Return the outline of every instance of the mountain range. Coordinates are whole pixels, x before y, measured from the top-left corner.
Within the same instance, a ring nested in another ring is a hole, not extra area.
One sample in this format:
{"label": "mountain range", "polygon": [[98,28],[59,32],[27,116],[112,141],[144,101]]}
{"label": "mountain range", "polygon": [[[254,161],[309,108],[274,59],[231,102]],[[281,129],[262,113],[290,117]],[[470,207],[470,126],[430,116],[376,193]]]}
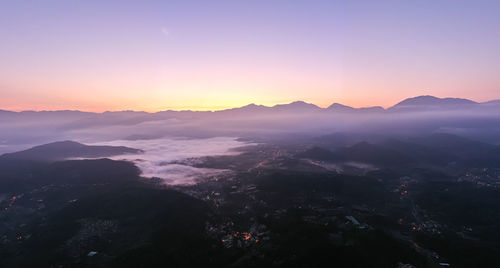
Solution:
{"label": "mountain range", "polygon": [[[420,96],[401,101],[392,107],[385,109],[380,106],[356,108],[337,103],[324,108],[302,101],[270,106],[251,104],[241,107],[217,111],[176,111],[170,110],[151,113],[135,111],[123,111],[98,113],[66,110],[62,111],[28,111],[18,112],[0,111],[0,152],[9,152],[26,147],[21,146],[45,143],[56,140],[82,140],[96,142],[117,139],[151,139],[169,136],[200,138],[223,136],[230,137],[242,137],[254,139],[282,139],[287,135],[321,136],[336,133],[349,133],[347,137],[343,138],[345,145],[351,144],[352,133],[371,133],[369,141],[378,136],[403,135],[417,135],[439,132],[455,133],[467,137],[487,142],[500,144],[500,100],[480,103],[464,99],[450,98],[440,98],[429,96]],[[13,149],[12,145],[20,146]]]}
{"label": "mountain range", "polygon": [[[234,113],[252,113],[275,112],[285,113],[314,112],[335,112],[342,113],[365,112],[403,111],[423,111],[431,109],[453,109],[476,108],[496,106],[500,107],[500,100],[493,100],[485,102],[476,102],[471,100],[460,98],[441,98],[425,95],[406,99],[389,108],[385,109],[380,106],[364,107],[356,108],[338,103],[334,103],[326,108],[322,108],[314,104],[301,101],[296,101],[286,104],[279,104],[272,106],[258,105],[253,103],[242,107],[213,111],[199,111],[185,110],[179,111],[169,110],[157,112],[152,114],[179,113],[223,114]],[[5,110],[0,110],[0,116],[4,115],[21,114],[51,114],[58,113],[75,116],[81,115],[96,114],[92,113],[70,110],[48,111],[23,111],[18,113]],[[142,115],[147,115],[151,113],[136,111],[117,111],[115,112],[107,112],[101,113],[109,115],[113,114]]]}
{"label": "mountain range", "polygon": [[423,164],[433,165],[442,167],[451,164],[462,166],[472,166],[495,167],[500,162],[500,146],[481,142],[450,134],[442,133],[435,133],[427,136],[409,137],[402,139],[391,138],[378,142],[371,142],[361,141],[349,146],[345,146],[334,149],[325,148],[321,143],[317,143],[311,148],[299,154],[298,157],[324,161],[329,162],[345,162],[352,161],[383,166],[399,167],[408,165]]}

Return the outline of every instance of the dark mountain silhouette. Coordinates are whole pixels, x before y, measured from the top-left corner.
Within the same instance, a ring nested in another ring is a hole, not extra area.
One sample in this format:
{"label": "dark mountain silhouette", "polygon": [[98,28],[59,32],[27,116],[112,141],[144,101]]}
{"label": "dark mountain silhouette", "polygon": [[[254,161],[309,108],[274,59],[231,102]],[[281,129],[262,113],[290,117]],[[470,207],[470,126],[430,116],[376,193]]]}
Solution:
{"label": "dark mountain silhouette", "polygon": [[369,107],[355,108],[338,103],[333,103],[333,104],[329,106],[329,107],[325,109],[329,111],[340,112],[348,113],[357,112],[382,112],[386,110],[382,107],[378,106]]}
{"label": "dark mountain silhouette", "polygon": [[299,157],[332,162],[359,162],[378,165],[388,166],[392,166],[408,164],[414,162],[414,159],[406,155],[393,150],[365,142],[361,142],[349,147],[344,147],[334,151],[330,151],[326,149],[315,147],[297,155]]}
{"label": "dark mountain silhouette", "polygon": [[444,133],[436,133],[431,135],[427,136],[410,139],[409,142],[410,142],[438,150],[445,151],[449,153],[457,156],[464,157],[478,156],[494,149],[497,146],[472,140],[462,137],[450,134]]}
{"label": "dark mountain silhouette", "polygon": [[247,105],[242,107],[219,111],[215,112],[224,114],[228,113],[237,114],[261,114],[284,113],[305,113],[321,111],[336,112],[344,113],[365,112],[383,112],[384,108],[377,106],[371,107],[355,108],[338,103],[334,103],[327,108],[321,108],[313,104],[302,101],[297,101],[287,104],[280,104],[273,106],[268,106],[252,104]]}
{"label": "dark mountain silhouette", "polygon": [[[302,101],[296,101],[286,104],[280,104],[272,106],[258,105],[253,103],[245,106],[235,108],[220,110],[213,112],[208,111],[174,110],[161,111],[154,113],[139,111],[126,110],[122,111],[108,111],[101,113],[84,112],[75,110],[39,111],[30,111],[14,112],[0,109],[0,113],[5,113],[22,115],[26,116],[41,115],[48,115],[68,117],[75,116],[109,115],[120,116],[144,116],[167,115],[210,114],[225,112],[245,111],[246,112],[260,112],[265,111],[269,112],[276,111],[297,112],[325,110],[329,111],[348,112],[355,111],[380,112],[385,110],[383,107],[377,106],[356,108],[338,103],[334,103],[326,108],[321,108],[316,105]],[[465,107],[476,106],[477,104],[486,105],[496,105],[500,104],[500,100],[495,100],[479,103],[471,100],[460,98],[440,98],[428,95],[423,95],[406,99],[389,108],[389,110],[404,110],[408,109],[413,110],[418,108],[433,107]]]}
{"label": "dark mountain silhouette", "polygon": [[449,163],[457,160],[457,156],[456,156],[445,151],[442,151],[431,146],[426,146],[419,144],[412,143],[395,139],[389,139],[378,145],[386,148],[401,153],[418,160],[419,162],[437,165],[445,165]]}
{"label": "dark mountain silhouette", "polygon": [[229,109],[217,111],[213,112],[216,114],[223,114],[221,115],[228,114],[243,114],[241,115],[250,114],[260,114],[269,112],[272,108],[267,106],[261,105],[257,105],[253,103],[248,105],[240,107]]}
{"label": "dark mountain silhouette", "polygon": [[450,134],[438,133],[440,134],[434,134],[426,137],[416,138],[412,140],[412,142],[433,148],[442,152],[445,152],[449,154],[453,154],[458,160],[456,161],[460,164],[467,166],[493,167],[497,168],[500,167],[500,146],[490,144],[468,139]]}
{"label": "dark mountain silhouette", "polygon": [[383,112],[386,110],[383,107],[379,106],[373,106],[371,107],[365,107],[357,108],[358,111],[365,112]]}
{"label": "dark mountain silhouette", "polygon": [[236,108],[229,109],[217,111],[215,111],[215,114],[258,114],[265,113],[282,112],[293,113],[312,112],[321,110],[321,108],[313,104],[302,101],[296,101],[291,103],[285,104],[280,104],[273,106],[257,105],[253,103],[248,105]]}
{"label": "dark mountain silhouette", "polygon": [[405,105],[453,105],[474,104],[478,104],[475,102],[467,99],[457,98],[440,98],[428,95],[424,96],[420,96],[406,99],[397,104],[396,105],[396,106]]}
{"label": "dark mountain silhouette", "polygon": [[319,147],[330,149],[333,149],[341,147],[346,147],[351,146],[357,143],[364,141],[371,143],[378,143],[386,139],[386,137],[371,133],[357,133],[338,132],[330,134],[320,136],[312,139],[313,144]]}
{"label": "dark mountain silhouette", "polygon": [[137,149],[121,146],[90,146],[72,141],[61,141],[33,147],[23,151],[4,154],[0,158],[9,159],[17,159],[41,161],[53,161],[62,160],[67,158],[80,157],[90,157],[88,158],[106,157],[123,154],[132,153],[139,153],[143,151]]}
{"label": "dark mountain silhouette", "polygon": [[459,136],[453,134],[443,133],[434,133],[434,134],[413,138],[408,138],[403,141],[394,139],[387,140],[379,145],[384,147],[401,153],[418,160],[419,162],[439,165],[451,163],[452,162],[462,164],[489,167],[500,167],[500,146],[482,142]]}
{"label": "dark mountain silhouette", "polygon": [[327,149],[315,146],[315,147],[309,149],[297,155],[298,157],[319,160],[328,161],[334,159],[336,156],[333,152]]}
{"label": "dark mountain silhouette", "polygon": [[373,164],[384,165],[398,165],[407,164],[413,162],[413,159],[405,155],[393,150],[389,149],[376,145],[365,142],[360,142],[350,147],[339,149],[336,153],[338,158],[344,161],[353,161]]}
{"label": "dark mountain silhouette", "polygon": [[[306,158],[330,162],[359,162],[383,166],[393,167],[417,164],[431,165],[440,167],[452,164],[465,167],[500,167],[500,146],[480,142],[450,134],[435,133],[431,135],[415,138],[409,138],[402,140],[391,138],[376,144],[365,142],[359,142],[351,146],[336,148],[327,143],[323,144],[317,143],[318,145],[299,154],[297,156],[301,158]],[[340,134],[334,134],[322,137],[337,137],[344,140],[337,140],[340,144],[344,143],[348,143],[360,138],[360,136],[350,139]]]}
{"label": "dark mountain silhouette", "polygon": [[480,142],[450,134],[440,133],[436,133],[428,136],[408,139],[404,141],[393,139],[385,141],[379,145],[406,155],[415,159],[422,163],[437,165],[445,165],[453,163],[463,166],[474,167],[500,167],[500,147],[495,145]]}
{"label": "dark mountain silhouette", "polygon": [[331,111],[346,112],[352,112],[356,110],[355,108],[338,103],[334,103],[327,108],[327,109]]}
{"label": "dark mountain silhouette", "polygon": [[[429,96],[422,96],[403,101],[387,111],[380,107],[355,108],[340,104],[334,104],[327,108],[321,108],[315,105],[301,101],[278,105],[271,107],[253,104],[237,108],[218,111],[166,111],[153,113],[129,111],[96,113],[76,112],[78,111],[6,112],[0,113],[0,132],[1,152],[6,152],[6,145],[41,143],[52,140],[77,139],[81,138],[70,133],[78,133],[82,130],[88,131],[92,128],[96,128],[95,136],[112,134],[113,138],[122,139],[130,137],[155,137],[171,135],[187,137],[232,136],[245,137],[265,135],[294,134],[316,136],[336,132],[384,134],[391,136],[414,134],[423,135],[443,130],[451,132],[457,130],[471,138],[500,144],[500,105],[490,104],[479,104],[463,99],[441,99]],[[434,105],[437,103],[449,103],[446,105]],[[125,131],[114,131],[121,128]],[[369,142],[374,141],[363,139]]]}
{"label": "dark mountain silhouette", "polygon": [[313,104],[304,102],[305,101],[297,101],[287,104],[279,104],[272,107],[272,110],[276,111],[297,112],[301,112],[314,111],[321,110],[321,108]]}
{"label": "dark mountain silhouette", "polygon": [[452,108],[471,107],[479,103],[467,99],[457,98],[440,98],[432,96],[427,95],[425,96],[421,96],[405,99],[389,109],[390,110],[408,110],[412,111],[422,109],[431,108],[435,109],[440,108],[447,109]]}
{"label": "dark mountain silhouette", "polygon": [[227,109],[230,110],[236,110],[253,111],[268,110],[272,108],[267,106],[261,105],[257,105],[253,103],[242,107],[231,109]]}

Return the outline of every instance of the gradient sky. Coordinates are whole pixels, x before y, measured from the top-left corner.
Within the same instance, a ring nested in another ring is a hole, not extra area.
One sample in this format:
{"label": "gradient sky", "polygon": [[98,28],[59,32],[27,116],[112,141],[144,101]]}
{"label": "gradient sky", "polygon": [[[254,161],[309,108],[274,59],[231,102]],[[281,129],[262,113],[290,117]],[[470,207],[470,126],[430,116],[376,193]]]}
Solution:
{"label": "gradient sky", "polygon": [[500,1],[447,1],[443,0],[421,1],[282,1],[276,0],[180,1],[70,1],[42,1],[0,0],[0,109],[12,110],[73,109],[96,111],[130,109],[152,111],[171,109],[214,110],[255,103],[267,105],[302,100],[326,107],[334,101],[357,107],[375,105],[390,106],[404,98],[426,94],[469,98],[478,101],[500,99]]}

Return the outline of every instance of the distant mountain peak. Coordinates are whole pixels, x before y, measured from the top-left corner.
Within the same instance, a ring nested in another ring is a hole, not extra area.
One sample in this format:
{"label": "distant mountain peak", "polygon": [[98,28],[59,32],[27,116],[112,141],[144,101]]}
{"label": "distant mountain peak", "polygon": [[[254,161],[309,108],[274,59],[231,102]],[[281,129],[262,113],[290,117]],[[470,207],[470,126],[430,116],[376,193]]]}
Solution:
{"label": "distant mountain peak", "polygon": [[33,148],[42,147],[46,147],[63,146],[69,146],[78,147],[82,147],[87,146],[83,144],[75,141],[67,140],[63,140],[65,141],[59,141],[46,144],[37,146]]}
{"label": "distant mountain peak", "polygon": [[274,112],[282,112],[293,113],[300,112],[300,113],[312,111],[321,110],[321,108],[313,104],[302,101],[296,101],[286,104],[280,104],[272,106],[259,105],[254,103],[249,104],[241,107],[223,110],[217,111],[217,113],[228,113],[249,114],[256,114]]}
{"label": "distant mountain peak", "polygon": [[310,104],[305,102],[306,101],[299,100],[298,101],[294,101],[288,104]]}
{"label": "distant mountain peak", "polygon": [[345,105],[338,103],[334,103],[330,105],[327,109],[332,110],[354,110],[355,108]]}
{"label": "distant mountain peak", "polygon": [[394,106],[389,109],[403,109],[407,108],[428,107],[460,107],[473,105],[478,103],[471,100],[460,98],[439,98],[434,96],[428,95],[422,95],[424,96],[419,96],[406,99],[400,102]]}
{"label": "distant mountain peak", "polygon": [[265,108],[269,108],[268,106],[260,105],[258,105],[254,103],[250,103],[250,104],[240,107],[240,108],[245,109],[252,109]]}
{"label": "distant mountain peak", "polygon": [[273,109],[282,110],[292,111],[295,110],[318,110],[322,109],[314,104],[301,101],[295,101],[287,104],[279,104],[272,107]]}
{"label": "distant mountain peak", "polygon": [[[289,106],[293,106],[300,107],[298,106],[311,107],[319,107],[311,103],[308,103],[304,101],[298,100],[300,101],[295,101],[288,104],[281,104],[284,105]],[[274,106],[278,106],[280,105],[276,105]]]}
{"label": "distant mountain peak", "polygon": [[381,112],[385,111],[385,109],[379,106],[366,107],[356,108],[339,103],[332,103],[327,109],[327,110],[337,112],[357,112],[366,113],[373,112],[373,113],[377,112]]}

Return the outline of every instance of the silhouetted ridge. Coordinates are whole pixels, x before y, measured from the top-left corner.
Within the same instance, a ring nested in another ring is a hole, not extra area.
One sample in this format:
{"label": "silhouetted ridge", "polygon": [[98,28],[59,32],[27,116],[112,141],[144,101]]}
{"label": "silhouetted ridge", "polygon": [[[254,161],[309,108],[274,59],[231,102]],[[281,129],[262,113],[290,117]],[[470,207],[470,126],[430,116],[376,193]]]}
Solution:
{"label": "silhouetted ridge", "polygon": [[[314,104],[299,100],[286,104],[279,104],[272,106],[259,105],[253,103],[240,107],[214,111],[217,112],[226,112],[242,110],[243,111],[300,111],[309,110],[314,111],[319,110],[342,111],[344,112],[353,111],[380,112],[386,110],[380,106],[373,106],[357,108],[339,103],[334,103],[326,108],[321,108]],[[440,98],[429,95],[424,95],[405,99],[388,109],[392,110],[396,110],[412,108],[435,106],[439,107],[460,106],[483,105],[483,106],[500,104],[500,100],[492,100],[480,103],[470,100],[462,98]],[[86,112],[75,110],[37,111],[33,111],[29,110],[20,112],[16,112],[0,109],[0,113],[9,113],[23,115],[28,115],[43,114],[83,116],[96,115],[100,115],[119,114],[123,115],[140,114],[144,116],[159,114],[167,114],[176,113],[183,114],[196,113],[209,114],[213,112],[209,111],[185,110],[172,110],[160,111],[153,113],[129,110],[119,111],[108,111],[101,113]]]}
{"label": "silhouetted ridge", "polygon": [[389,109],[393,109],[391,110],[398,109],[408,109],[408,108],[412,109],[426,107],[461,107],[473,105],[478,103],[467,99],[457,98],[440,98],[432,96],[427,95],[425,96],[420,96],[406,99],[400,102],[394,106]]}
{"label": "silhouetted ridge", "polygon": [[329,160],[334,159],[335,155],[332,151],[319,147],[314,147],[312,148],[307,150],[297,155],[298,157],[311,159],[320,160]]}
{"label": "silhouetted ridge", "polygon": [[457,164],[463,166],[472,166],[497,167],[500,162],[500,147],[494,145],[476,141],[450,134],[440,133],[436,133],[431,135],[422,137],[414,138],[403,141],[393,139],[383,142],[380,146],[399,152],[415,159],[422,163],[440,165]]}
{"label": "silhouetted ridge", "polygon": [[33,147],[23,151],[4,154],[0,158],[18,159],[44,161],[53,161],[76,157],[87,157],[91,158],[102,157],[106,157],[123,154],[132,153],[139,153],[143,151],[137,149],[121,146],[90,146],[72,141],[61,141]]}
{"label": "silhouetted ridge", "polygon": [[359,162],[378,165],[388,165],[388,166],[412,163],[413,159],[406,155],[393,150],[365,142],[361,142],[352,146],[341,148],[333,152],[319,147],[312,148],[298,155],[299,157],[332,162]]}
{"label": "silhouetted ridge", "polygon": [[279,104],[272,107],[273,110],[284,111],[311,111],[320,110],[321,108],[313,104],[304,102],[305,101],[297,101],[287,104]]}
{"label": "silhouetted ridge", "polygon": [[338,103],[334,103],[327,108],[328,110],[341,111],[354,111],[355,109],[355,108],[345,105]]}
{"label": "silhouetted ridge", "polygon": [[438,150],[418,144],[410,143],[395,139],[389,139],[379,145],[400,153],[401,153],[416,159],[424,163],[428,163],[440,165],[444,165],[456,159],[453,156],[445,152],[442,152]]}
{"label": "silhouetted ridge", "polygon": [[386,110],[383,107],[377,106],[368,107],[356,108],[338,103],[333,103],[333,104],[329,106],[326,110],[334,112],[343,112],[347,113],[354,112],[382,112]]}
{"label": "silhouetted ridge", "polygon": [[340,158],[346,161],[354,161],[373,164],[386,165],[396,165],[407,164],[414,161],[409,157],[396,151],[366,142],[361,142],[347,148],[340,149],[336,152]]}

